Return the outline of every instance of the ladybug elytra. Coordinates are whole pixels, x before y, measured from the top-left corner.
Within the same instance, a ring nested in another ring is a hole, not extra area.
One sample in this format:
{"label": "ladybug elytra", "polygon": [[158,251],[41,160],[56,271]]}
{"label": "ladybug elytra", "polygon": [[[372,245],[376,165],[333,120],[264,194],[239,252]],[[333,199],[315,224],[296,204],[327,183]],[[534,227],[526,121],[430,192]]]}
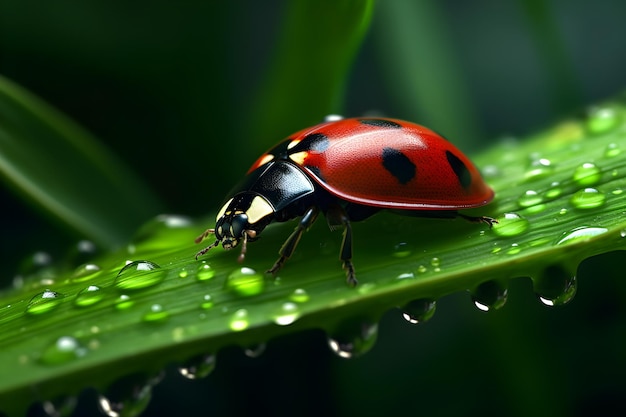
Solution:
{"label": "ladybug elytra", "polygon": [[256,240],[265,227],[274,222],[283,222],[300,217],[299,223],[280,249],[278,259],[268,272],[275,274],[293,253],[302,235],[316,220],[320,212],[324,214],[331,230],[343,226],[344,231],[340,254],[348,285],[357,284],[352,258],[352,236],[351,221],[363,220],[386,208],[400,214],[425,217],[452,218],[459,217],[491,226],[497,221],[489,217],[474,217],[461,214],[458,210],[482,206],[490,202],[495,194],[482,179],[476,167],[456,147],[428,128],[412,123],[390,118],[351,118],[330,121],[302,130],[288,137],[259,158],[249,170],[246,177],[235,187],[217,215],[215,228],[208,229],[196,239],[196,244],[213,233],[217,240],[196,254],[196,259],[221,243],[227,251],[241,244],[240,263],[244,259],[248,243]]}

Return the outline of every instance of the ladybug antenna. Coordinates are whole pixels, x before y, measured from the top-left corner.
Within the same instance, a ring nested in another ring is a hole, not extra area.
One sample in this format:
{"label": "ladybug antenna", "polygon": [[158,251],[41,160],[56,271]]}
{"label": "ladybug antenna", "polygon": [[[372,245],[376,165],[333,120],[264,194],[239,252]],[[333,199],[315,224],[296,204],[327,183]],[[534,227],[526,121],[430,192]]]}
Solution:
{"label": "ladybug antenna", "polygon": [[256,231],[252,230],[243,230],[245,231],[241,234],[243,235],[243,240],[241,252],[238,258],[238,262],[241,263],[244,261],[246,252],[247,252],[247,243],[248,237],[252,238],[252,239],[256,237]]}

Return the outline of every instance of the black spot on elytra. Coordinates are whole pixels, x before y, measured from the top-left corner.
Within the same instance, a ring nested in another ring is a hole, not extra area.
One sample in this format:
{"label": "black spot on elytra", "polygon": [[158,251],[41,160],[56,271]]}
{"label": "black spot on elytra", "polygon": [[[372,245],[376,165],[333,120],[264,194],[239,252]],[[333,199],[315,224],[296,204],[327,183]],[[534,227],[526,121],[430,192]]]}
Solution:
{"label": "black spot on elytra", "polygon": [[329,146],[330,142],[327,136],[321,133],[314,133],[306,136],[297,144],[289,150],[290,155],[291,154],[303,151],[312,151],[318,153],[324,152]]}
{"label": "black spot on elytra", "polygon": [[452,169],[457,177],[462,187],[467,188],[471,185],[472,181],[471,175],[468,168],[458,157],[449,151],[446,151],[446,157],[449,164]]}
{"label": "black spot on elytra", "polygon": [[401,184],[406,184],[414,178],[416,174],[416,167],[406,155],[399,150],[387,147],[383,148],[382,157],[383,161],[382,163],[384,168],[388,171],[395,177],[396,177]]}
{"label": "black spot on elytra", "polygon": [[395,122],[389,120],[383,119],[359,119],[359,123],[363,124],[380,127],[389,128],[401,129],[402,127],[401,125]]}

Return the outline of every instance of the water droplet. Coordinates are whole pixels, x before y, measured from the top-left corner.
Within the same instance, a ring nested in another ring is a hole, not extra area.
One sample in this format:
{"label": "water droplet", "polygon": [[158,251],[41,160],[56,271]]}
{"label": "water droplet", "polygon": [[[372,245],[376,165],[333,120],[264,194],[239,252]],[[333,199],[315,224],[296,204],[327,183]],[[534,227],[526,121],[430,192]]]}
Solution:
{"label": "water droplet", "polygon": [[262,355],[265,351],[267,347],[265,343],[260,343],[255,345],[247,347],[248,348],[244,349],[244,354],[248,357],[253,358],[257,358]]}
{"label": "water droplet", "polygon": [[427,268],[425,265],[421,264],[420,264],[417,269],[417,272],[420,274],[426,273],[428,269]]}
{"label": "water droplet", "polygon": [[533,160],[525,174],[525,180],[528,181],[536,180],[545,177],[549,175],[553,172],[553,168],[549,159],[543,158],[539,158]]}
{"label": "water droplet", "polygon": [[563,193],[563,189],[561,187],[559,182],[552,182],[549,189],[545,192],[545,197],[548,199],[552,200],[558,198]]}
{"label": "water droplet", "polygon": [[497,235],[503,237],[508,237],[521,235],[523,233],[528,229],[529,225],[528,220],[516,213],[504,213],[503,215],[498,217],[498,223],[493,225],[493,232]]}
{"label": "water droplet", "polygon": [[581,242],[585,242],[608,231],[608,229],[600,227],[593,227],[581,226],[564,233],[562,235],[556,243],[558,245],[565,244],[569,244]]}
{"label": "water droplet", "polygon": [[611,158],[620,155],[622,151],[620,147],[617,143],[611,143],[606,146],[604,157]]}
{"label": "water droplet", "polygon": [[506,254],[509,255],[515,255],[520,253],[522,249],[520,245],[518,243],[514,243],[506,250]]}
{"label": "water droplet", "polygon": [[435,312],[436,308],[436,302],[431,299],[419,299],[411,301],[402,307],[403,312],[402,315],[405,320],[412,324],[416,324],[425,322],[431,319]]}
{"label": "water droplet", "polygon": [[397,277],[396,275],[396,280],[400,281],[404,281],[411,280],[415,278],[415,276],[413,272],[406,272],[404,273],[400,273]]}
{"label": "water droplet", "polygon": [[262,292],[264,287],[264,277],[251,268],[245,267],[237,269],[230,274],[227,279],[226,286],[231,290],[242,296],[251,296],[256,295]]}
{"label": "water droplet", "polygon": [[606,198],[604,194],[594,188],[585,188],[574,193],[570,200],[570,202],[575,208],[580,209],[591,209],[596,208],[602,206],[605,202]]}
{"label": "water droplet", "polygon": [[153,323],[162,322],[166,321],[170,315],[168,311],[160,304],[152,304],[147,312],[143,316],[144,321]]}
{"label": "water droplet", "polygon": [[159,215],[141,227],[133,239],[132,247],[136,250],[144,250],[142,251],[155,250],[171,247],[171,241],[182,241],[189,240],[193,233],[190,234],[190,229],[194,226],[190,219],[184,216],[176,215]]}
{"label": "water droplet", "polygon": [[601,179],[601,171],[595,164],[588,162],[580,166],[574,171],[573,178],[574,182],[581,186],[590,186],[598,183]]}
{"label": "water droplet", "polygon": [[215,271],[211,268],[209,264],[205,263],[205,261],[203,261],[203,262],[198,268],[197,274],[196,277],[198,281],[204,281],[212,279],[215,275]]}
{"label": "water droplet", "polygon": [[100,394],[98,398],[98,405],[102,413],[109,417],[132,417],[140,415],[145,409],[151,400],[152,387],[160,381],[160,377],[150,378],[143,374],[132,374],[119,379],[115,383],[111,384],[104,394]]}
{"label": "water droplet", "polygon": [[526,208],[538,205],[542,203],[543,199],[540,194],[533,190],[527,190],[518,200],[519,206]]}
{"label": "water droplet", "polygon": [[73,337],[68,336],[64,336],[59,338],[46,348],[44,350],[39,359],[39,362],[46,365],[57,365],[67,363],[84,356],[87,354],[87,349],[79,343],[79,341]]}
{"label": "water droplet", "polygon": [[281,305],[279,310],[275,313],[273,317],[274,321],[277,325],[285,326],[291,324],[298,319],[300,314],[298,304],[291,302],[286,302]]}
{"label": "water droplet", "polygon": [[369,351],[374,345],[376,341],[378,332],[378,324],[367,321],[359,321],[353,320],[342,324],[333,334],[328,336],[328,343],[331,350],[339,357],[347,359],[360,356]]}
{"label": "water droplet", "polygon": [[65,296],[62,294],[48,289],[37,294],[31,298],[26,308],[26,312],[33,315],[36,315],[48,312],[56,307],[61,304]]}
{"label": "water droplet", "polygon": [[184,267],[179,270],[178,275],[181,278],[186,278],[188,276],[188,272],[186,268],[185,269]]}
{"label": "water droplet", "polygon": [[133,261],[122,268],[115,279],[115,286],[121,290],[138,290],[147,288],[153,286],[162,282],[165,276],[165,272],[157,264],[150,261],[141,260],[139,261]]}
{"label": "water droplet", "polygon": [[41,404],[43,411],[47,417],[68,417],[74,414],[75,409],[77,404],[77,397],[72,395],[63,395],[50,400],[43,401]]}
{"label": "water droplet", "polygon": [[576,278],[575,274],[571,273],[568,269],[559,265],[551,265],[544,270],[539,277],[533,280],[534,290],[541,302],[548,306],[557,306],[566,304],[574,298],[577,286]]}
{"label": "water droplet", "polygon": [[309,301],[309,296],[305,289],[300,288],[296,288],[289,297],[291,301],[298,303],[304,303],[308,301]]}
{"label": "water droplet", "polygon": [[83,282],[94,278],[99,275],[102,271],[100,267],[96,264],[88,263],[90,264],[85,264],[78,267],[74,272],[71,278],[71,282]]}
{"label": "water droplet", "polygon": [[129,296],[125,294],[121,294],[117,299],[115,302],[115,308],[119,310],[126,310],[130,308],[134,305],[135,302]]}
{"label": "water droplet", "polygon": [[600,134],[605,133],[617,127],[621,120],[619,113],[613,107],[604,107],[594,106],[588,110],[588,113],[586,121],[586,129],[592,134]]}
{"label": "water droplet", "polygon": [[212,299],[211,295],[207,294],[205,294],[202,298],[201,308],[205,310],[211,309],[214,305],[213,299]]}
{"label": "water droplet", "polygon": [[394,244],[393,252],[393,256],[397,258],[405,258],[411,255],[413,251],[411,245],[405,242],[401,242],[395,245]]}
{"label": "water droplet", "polygon": [[178,368],[179,373],[184,377],[192,380],[205,378],[215,369],[216,357],[214,354],[201,354],[203,355],[196,356],[188,360]]}
{"label": "water droplet", "polygon": [[476,307],[480,310],[485,312],[500,309],[506,303],[508,294],[508,289],[500,283],[492,280],[480,284],[472,293],[472,299]]}
{"label": "water droplet", "polygon": [[232,331],[242,331],[248,328],[249,324],[248,311],[245,309],[239,309],[232,315],[229,322],[229,326]]}
{"label": "water droplet", "polygon": [[104,294],[100,287],[92,285],[85,288],[78,293],[74,301],[74,304],[79,307],[87,307],[97,303],[104,298]]}
{"label": "water droplet", "polygon": [[430,262],[430,265],[435,268],[439,268],[441,264],[441,260],[437,257],[433,257]]}

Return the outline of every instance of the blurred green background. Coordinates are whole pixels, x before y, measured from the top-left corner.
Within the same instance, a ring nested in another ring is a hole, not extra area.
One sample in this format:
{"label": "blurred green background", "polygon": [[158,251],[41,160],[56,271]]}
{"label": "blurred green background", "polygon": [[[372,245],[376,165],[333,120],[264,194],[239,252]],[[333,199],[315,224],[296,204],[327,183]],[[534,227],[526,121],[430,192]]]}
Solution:
{"label": "blurred green background", "polygon": [[[581,1],[379,1],[373,11],[372,24],[361,47],[323,63],[316,48],[332,48],[315,43],[329,27],[338,27],[327,1],[321,1],[304,29],[312,32],[308,43],[293,46],[285,36],[298,1],[232,2],[184,1],[58,1],[4,0],[0,4],[0,74],[29,89],[94,133],[150,186],[168,212],[201,217],[216,209],[227,191],[262,151],[291,132],[317,122],[330,111],[350,116],[375,113],[412,120],[438,130],[468,152],[477,151],[503,136],[519,137],[622,91],[625,85],[626,4],[619,0]],[[219,354],[217,370],[204,381],[186,381],[172,373],[156,389],[146,415],[186,414],[361,415],[588,415],[606,407],[626,411],[621,397],[626,390],[626,321],[624,313],[623,252],[587,260],[579,272],[579,293],[570,305],[552,310],[538,303],[527,280],[513,281],[506,307],[488,315],[474,308],[467,294],[455,294],[440,301],[435,317],[422,327],[409,326],[395,310],[383,317],[377,346],[363,358],[346,361],[336,358],[326,349],[324,334],[312,332],[269,342],[264,354],[253,360],[234,347]],[[2,282],[8,284],[22,259],[38,249],[60,256],[79,237],[18,197],[10,187],[0,187],[3,237],[1,241]],[[276,85],[289,89],[292,82],[309,86],[309,93],[286,101]],[[346,79],[308,78],[307,66],[313,75],[338,67],[345,67]],[[94,413],[94,392],[84,394],[76,415]],[[299,50],[291,62],[279,51]],[[302,54],[312,56],[310,63],[300,60]]]}

